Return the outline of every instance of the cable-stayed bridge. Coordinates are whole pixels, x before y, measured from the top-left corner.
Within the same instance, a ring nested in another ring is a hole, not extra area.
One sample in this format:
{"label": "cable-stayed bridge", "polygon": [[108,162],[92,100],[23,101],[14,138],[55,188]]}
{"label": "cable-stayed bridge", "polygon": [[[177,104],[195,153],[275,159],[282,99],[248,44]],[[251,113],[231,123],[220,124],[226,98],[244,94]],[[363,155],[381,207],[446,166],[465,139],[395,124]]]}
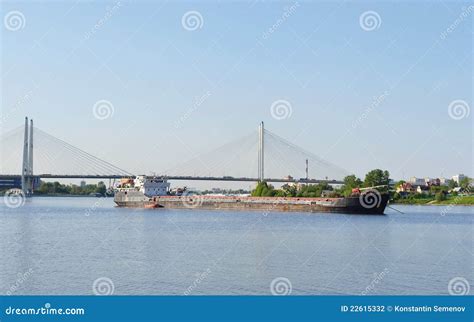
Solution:
{"label": "cable-stayed bridge", "polygon": [[[349,173],[344,170],[265,129],[262,122],[257,130],[206,153],[202,153],[187,161],[164,171],[157,171],[155,175],[173,180],[231,181],[242,182],[254,182],[264,180],[268,182],[294,182],[317,183],[325,181],[331,183],[342,183],[342,178]],[[133,176],[135,174],[90,154],[36,127],[25,117],[25,124],[2,135],[0,142],[0,189],[11,187],[21,187],[25,193],[31,194],[41,179],[114,179]]]}

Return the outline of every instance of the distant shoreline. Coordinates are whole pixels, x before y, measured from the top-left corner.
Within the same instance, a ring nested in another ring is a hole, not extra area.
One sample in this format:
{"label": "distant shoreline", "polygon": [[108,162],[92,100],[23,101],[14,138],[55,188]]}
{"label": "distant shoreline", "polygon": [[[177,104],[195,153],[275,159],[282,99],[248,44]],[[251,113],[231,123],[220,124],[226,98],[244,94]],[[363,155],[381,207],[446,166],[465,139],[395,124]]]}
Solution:
{"label": "distant shoreline", "polygon": [[88,195],[69,194],[36,194],[38,195],[33,195],[33,197],[83,197],[96,198],[100,199],[101,198],[113,198],[113,196],[109,197],[99,196],[101,197]]}
{"label": "distant shoreline", "polygon": [[404,205],[402,204],[411,205],[446,206],[457,206],[455,205],[464,206],[474,206],[474,196],[458,196],[454,197],[451,197],[445,200],[438,201],[433,198],[407,199],[400,199],[389,202],[391,204]]}
{"label": "distant shoreline", "polygon": [[[432,206],[474,206],[474,196],[465,196],[457,198],[459,199],[457,200],[454,198],[442,201],[437,201],[433,199],[401,199],[394,201],[390,201],[389,205],[409,205]],[[92,198],[96,198],[100,199],[105,198],[113,198],[113,196],[108,197],[100,196],[83,195],[69,194],[42,194],[38,195],[34,195],[34,197],[59,197]]]}
{"label": "distant shoreline", "polygon": [[394,202],[390,202],[389,205],[398,205],[417,206],[474,206],[474,204],[464,203],[443,203],[445,204],[439,203],[404,203]]}

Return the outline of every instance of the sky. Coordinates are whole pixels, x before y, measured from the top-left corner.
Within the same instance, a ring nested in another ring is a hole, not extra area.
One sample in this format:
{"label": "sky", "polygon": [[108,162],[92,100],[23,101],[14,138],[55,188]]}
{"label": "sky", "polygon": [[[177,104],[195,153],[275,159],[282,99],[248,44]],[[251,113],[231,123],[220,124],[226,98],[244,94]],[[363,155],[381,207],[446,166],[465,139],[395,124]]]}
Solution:
{"label": "sky", "polygon": [[274,133],[361,177],[374,168],[387,169],[395,179],[412,177],[448,177],[460,173],[473,176],[472,56],[474,6],[470,2],[442,1],[383,1],[371,2],[337,1],[231,1],[154,2],[150,1],[1,1],[1,133],[21,125],[25,116],[33,118],[37,127],[117,166],[135,173],[158,173],[256,130],[261,121]]}

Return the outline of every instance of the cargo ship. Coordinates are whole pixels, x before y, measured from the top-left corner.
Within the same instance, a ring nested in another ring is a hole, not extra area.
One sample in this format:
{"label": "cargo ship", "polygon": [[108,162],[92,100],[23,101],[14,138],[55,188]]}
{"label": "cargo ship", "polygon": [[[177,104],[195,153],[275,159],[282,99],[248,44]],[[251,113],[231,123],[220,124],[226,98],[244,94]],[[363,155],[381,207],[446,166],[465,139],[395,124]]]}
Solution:
{"label": "cargo ship", "polygon": [[383,214],[389,200],[389,195],[373,189],[355,192],[350,197],[328,198],[269,197],[229,196],[197,195],[189,193],[186,189],[170,191],[170,184],[165,178],[144,176],[138,176],[134,178],[122,179],[120,183],[115,189],[114,201],[118,207],[151,208],[205,209],[216,210],[254,210],[266,212],[278,211],[295,212],[360,214]]}

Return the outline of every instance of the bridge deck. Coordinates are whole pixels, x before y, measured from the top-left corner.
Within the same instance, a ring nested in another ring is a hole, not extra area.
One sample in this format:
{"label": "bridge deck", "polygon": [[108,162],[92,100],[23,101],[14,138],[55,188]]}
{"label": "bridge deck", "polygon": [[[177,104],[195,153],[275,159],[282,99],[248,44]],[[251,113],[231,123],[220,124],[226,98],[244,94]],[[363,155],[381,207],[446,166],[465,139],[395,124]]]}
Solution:
{"label": "bridge deck", "polygon": [[[161,175],[157,177],[167,178],[169,180],[179,180],[186,181],[184,180],[195,181],[216,181],[251,182],[256,182],[260,180],[258,178],[240,177],[214,177],[206,176],[208,177],[192,176],[179,176]],[[32,176],[34,177],[44,179],[119,179],[125,177],[122,175],[69,175],[47,174],[39,174]],[[313,179],[297,179],[275,178],[267,178],[264,180],[268,182],[281,183],[297,182],[302,183],[312,183],[316,184],[318,183],[325,182],[333,184],[343,184],[343,181],[335,180]],[[17,178],[21,177],[21,175],[0,175],[0,180],[5,179],[10,179]]]}

